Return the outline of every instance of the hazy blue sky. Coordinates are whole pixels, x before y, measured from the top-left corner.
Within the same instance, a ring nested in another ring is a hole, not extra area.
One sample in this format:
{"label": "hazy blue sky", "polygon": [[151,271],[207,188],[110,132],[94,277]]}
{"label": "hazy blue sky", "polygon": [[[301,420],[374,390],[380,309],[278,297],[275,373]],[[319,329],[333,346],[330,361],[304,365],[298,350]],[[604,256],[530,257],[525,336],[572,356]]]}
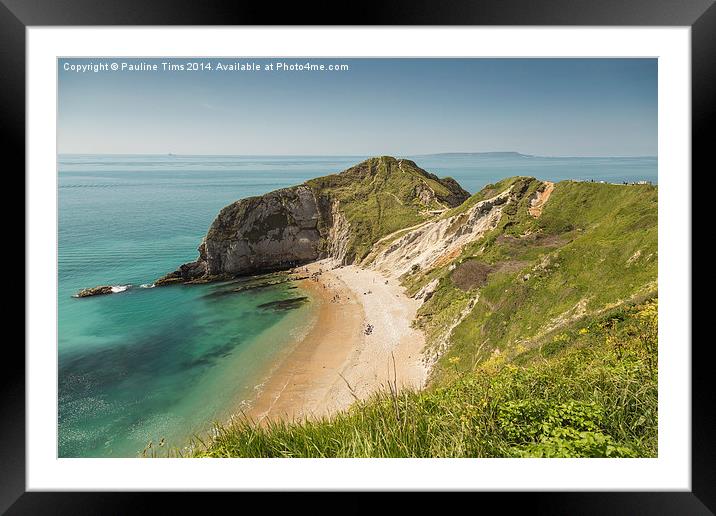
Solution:
{"label": "hazy blue sky", "polygon": [[[657,59],[240,59],[240,63],[285,63],[348,64],[348,72],[270,71],[248,72],[216,71],[216,62],[235,63],[230,57],[205,59],[79,59],[59,60],[58,152],[63,153],[284,154],[410,155],[443,152],[515,151],[530,154],[556,156],[655,156],[657,152]],[[160,71],[118,71],[80,72],[65,70],[65,66],[113,63],[156,63]],[[162,71],[161,62],[180,64],[190,61],[212,63],[212,71]]]}

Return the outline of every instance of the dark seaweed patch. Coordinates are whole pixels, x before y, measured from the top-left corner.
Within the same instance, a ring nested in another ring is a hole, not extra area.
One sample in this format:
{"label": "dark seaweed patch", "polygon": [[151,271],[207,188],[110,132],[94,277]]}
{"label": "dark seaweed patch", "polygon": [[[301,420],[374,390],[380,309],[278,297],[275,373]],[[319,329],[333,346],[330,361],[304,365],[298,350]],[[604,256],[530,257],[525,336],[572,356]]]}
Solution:
{"label": "dark seaweed patch", "polygon": [[257,307],[263,310],[280,311],[285,311],[299,308],[308,301],[308,297],[304,297],[288,298],[290,299],[279,300],[261,304]]}
{"label": "dark seaweed patch", "polygon": [[[216,289],[202,296],[207,299],[219,298],[242,292],[262,290],[297,280],[306,279],[306,277],[296,276],[291,276],[284,274],[270,274],[250,278],[240,281],[235,281],[223,286],[223,288]],[[287,288],[296,288],[294,285]]]}

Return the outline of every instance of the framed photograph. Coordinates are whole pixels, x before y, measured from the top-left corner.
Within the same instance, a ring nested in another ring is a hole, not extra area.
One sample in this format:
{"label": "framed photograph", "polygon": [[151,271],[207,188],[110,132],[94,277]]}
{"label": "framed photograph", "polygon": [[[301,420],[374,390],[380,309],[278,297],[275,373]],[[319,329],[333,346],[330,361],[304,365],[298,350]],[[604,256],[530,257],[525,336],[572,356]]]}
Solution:
{"label": "framed photograph", "polygon": [[235,12],[217,4],[125,2],[111,10],[89,2],[35,3],[1,0],[3,113],[8,149],[24,172],[26,197],[26,347],[8,362],[3,382],[2,507],[9,514],[126,512],[154,491],[436,491],[521,492],[533,510],[566,513],[711,514],[715,507],[712,391],[704,350],[692,344],[691,299],[692,171],[705,156],[708,113],[712,114],[716,13],[711,1],[599,4],[578,1],[453,3],[449,7],[395,3],[357,12],[349,25],[326,12]]}

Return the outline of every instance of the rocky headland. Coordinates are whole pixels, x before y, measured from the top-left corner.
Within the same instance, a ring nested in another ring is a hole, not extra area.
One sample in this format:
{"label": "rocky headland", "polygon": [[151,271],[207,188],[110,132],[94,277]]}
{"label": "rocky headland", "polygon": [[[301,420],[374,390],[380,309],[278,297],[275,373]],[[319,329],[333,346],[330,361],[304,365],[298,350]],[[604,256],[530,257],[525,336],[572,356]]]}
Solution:
{"label": "rocky headland", "polygon": [[199,257],[193,262],[187,263],[156,281],[156,286],[176,283],[194,283],[281,270],[328,258],[343,264],[353,263],[366,255],[377,240],[394,231],[429,219],[439,212],[458,206],[470,196],[451,178],[441,179],[421,169],[412,161],[383,156],[367,160],[341,173],[314,179],[298,186],[277,190],[261,196],[242,199],[222,209],[211,225],[205,237],[198,247]]}

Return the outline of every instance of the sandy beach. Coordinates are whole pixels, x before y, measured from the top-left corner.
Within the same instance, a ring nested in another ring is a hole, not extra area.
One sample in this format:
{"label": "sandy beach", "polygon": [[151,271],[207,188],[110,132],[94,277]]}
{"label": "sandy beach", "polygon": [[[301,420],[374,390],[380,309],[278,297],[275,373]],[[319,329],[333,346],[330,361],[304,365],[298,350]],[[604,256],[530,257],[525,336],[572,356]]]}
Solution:
{"label": "sandy beach", "polygon": [[246,414],[256,421],[279,418],[291,420],[324,416],[347,408],[357,399],[364,399],[395,380],[399,388],[405,387],[422,388],[427,378],[427,369],[420,359],[425,342],[423,334],[411,326],[420,302],[404,295],[403,289],[396,279],[387,278],[375,271],[354,266],[335,267],[331,261],[325,260],[297,269],[314,277],[303,281],[301,287],[309,290],[317,306],[317,315],[312,326],[301,340],[273,372]]}

